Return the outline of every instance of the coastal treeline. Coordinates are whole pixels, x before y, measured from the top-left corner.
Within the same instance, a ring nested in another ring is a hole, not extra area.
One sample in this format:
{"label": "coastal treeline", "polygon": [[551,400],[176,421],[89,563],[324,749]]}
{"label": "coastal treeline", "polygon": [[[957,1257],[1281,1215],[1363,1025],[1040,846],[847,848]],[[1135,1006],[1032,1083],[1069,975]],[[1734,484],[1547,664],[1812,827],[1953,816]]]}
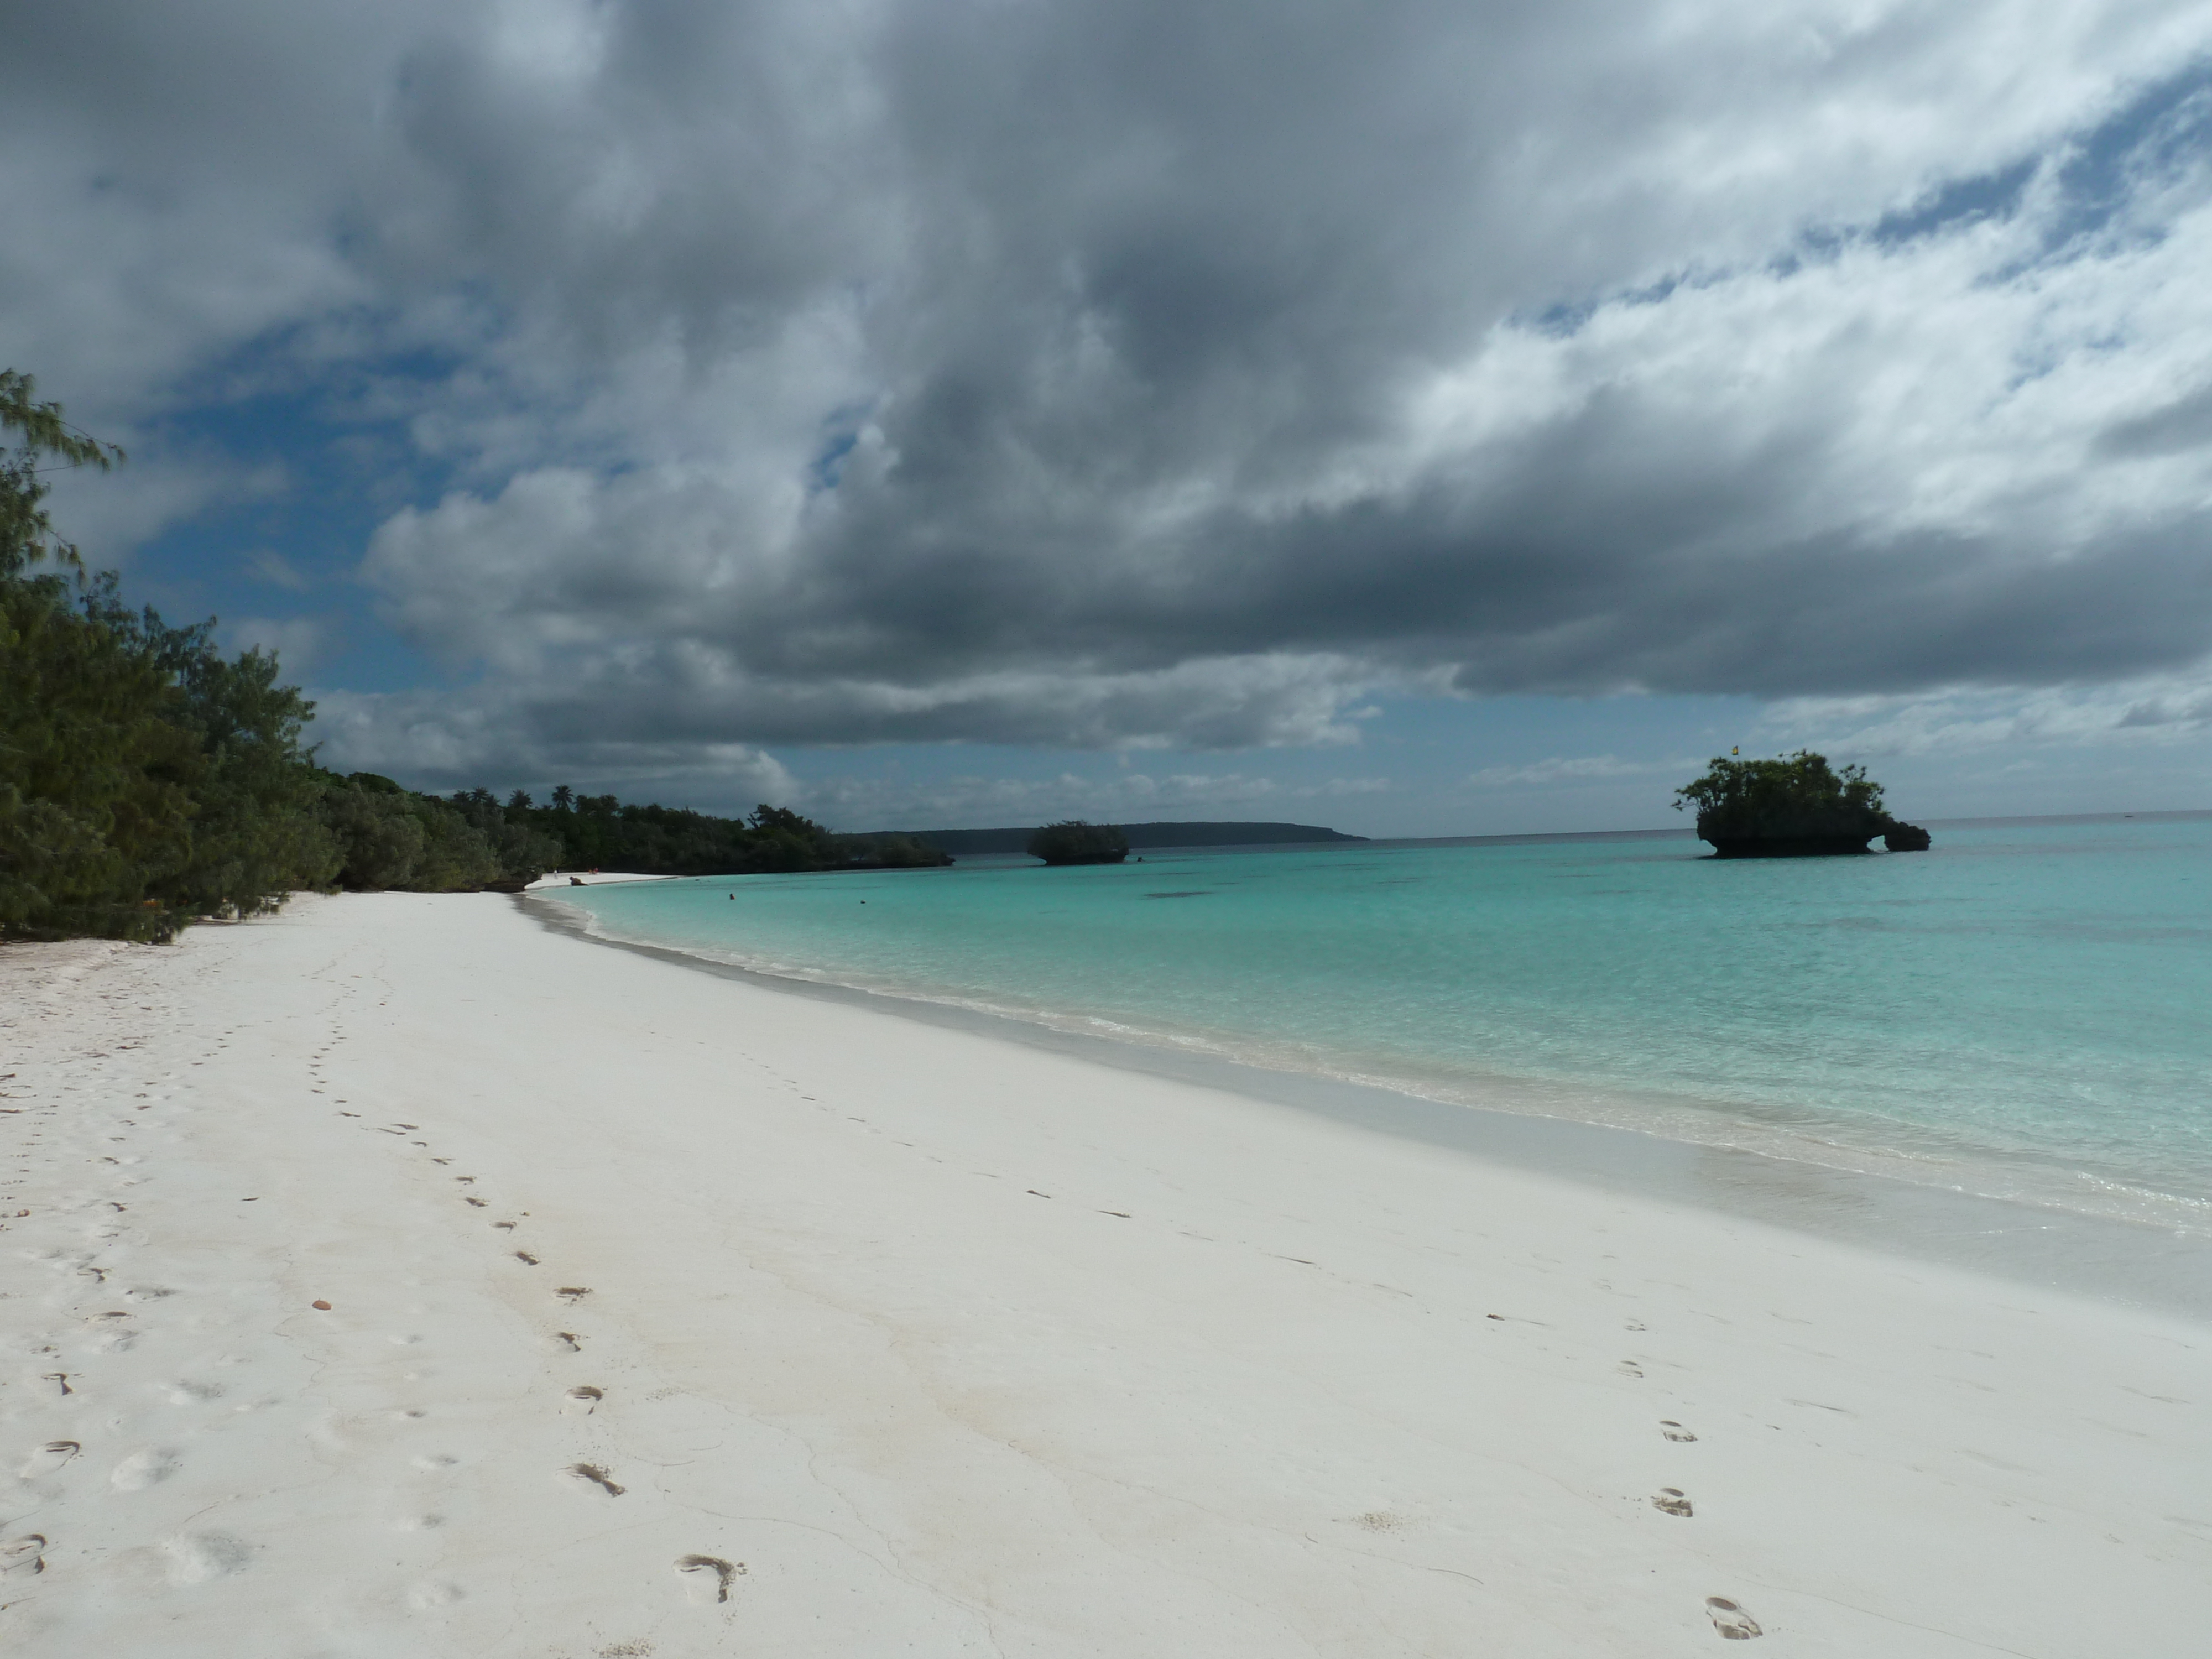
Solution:
{"label": "coastal treeline", "polygon": [[0,938],[90,936],[160,942],[195,918],[247,916],[270,909],[291,891],[352,886],[478,887],[560,854],[544,837],[483,835],[463,813],[378,779],[340,778],[317,767],[303,738],[313,705],[283,680],[276,656],[258,649],[228,656],[214,644],[214,619],[181,627],[123,602],[114,573],[88,574],[76,548],[56,534],[46,508],[44,473],[54,465],[109,468],[122,453],[71,428],[58,404],[40,401],[30,376],[0,372],[0,425],[17,441],[0,456]]}
{"label": "coastal treeline", "polygon": [[76,548],[56,535],[43,504],[47,465],[110,467],[122,453],[70,428],[58,405],[40,402],[30,377],[0,372],[0,426],[17,441],[0,459],[0,936],[167,939],[188,916],[252,915],[294,888],[326,885],[336,872],[334,842],[313,811],[317,791],[300,736],[313,709],[295,688],[279,684],[276,658],[256,650],[228,658],[212,645],[212,623],[179,628],[122,604],[112,574],[88,577]]}
{"label": "coastal treeline", "polygon": [[103,937],[162,942],[194,919],[255,915],[299,890],[472,890],[521,885],[550,868],[592,866],[659,873],[714,874],[946,863],[946,856],[903,837],[840,838],[793,811],[763,805],[746,821],[558,791],[542,809],[520,793],[503,804],[480,788],[441,799],[368,772],[341,775],[319,767],[305,737],[314,709],[264,649],[227,655],[214,644],[215,619],[180,627],[123,602],[114,573],[87,574],[77,549],[57,534],[45,507],[46,472],[58,467],[112,467],[123,453],[75,428],[28,376],[10,369],[0,377],[0,939]]}
{"label": "coastal treeline", "polygon": [[579,796],[566,785],[555,788],[541,807],[526,793],[515,791],[503,805],[481,788],[452,797],[453,803],[480,823],[499,819],[555,839],[565,848],[563,868],[598,868],[659,875],[714,875],[945,866],[951,857],[906,835],[838,836],[792,810],[763,804],[748,817],[721,817],[689,809],[620,802],[613,794]]}
{"label": "coastal treeline", "polygon": [[520,888],[565,860],[562,842],[524,823],[510,823],[495,810],[489,814],[407,789],[385,776],[362,772],[338,778],[325,773],[318,813],[337,842],[339,861],[331,885],[349,890],[471,891],[491,888]]}

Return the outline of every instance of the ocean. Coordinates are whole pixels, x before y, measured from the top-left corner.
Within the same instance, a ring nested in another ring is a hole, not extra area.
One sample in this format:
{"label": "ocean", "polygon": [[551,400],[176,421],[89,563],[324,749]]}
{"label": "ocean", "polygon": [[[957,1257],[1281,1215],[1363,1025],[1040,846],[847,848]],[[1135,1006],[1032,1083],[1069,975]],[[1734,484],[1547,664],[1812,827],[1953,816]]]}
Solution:
{"label": "ocean", "polygon": [[555,890],[605,937],[673,948],[720,963],[1472,1105],[1597,1123],[2196,1231],[2212,1231],[2212,817],[1942,827],[1929,854],[1721,863],[1685,837],[1348,844],[1313,848],[1155,852],[1123,866],[1048,869],[1026,860],[972,860],[937,871],[702,878]]}

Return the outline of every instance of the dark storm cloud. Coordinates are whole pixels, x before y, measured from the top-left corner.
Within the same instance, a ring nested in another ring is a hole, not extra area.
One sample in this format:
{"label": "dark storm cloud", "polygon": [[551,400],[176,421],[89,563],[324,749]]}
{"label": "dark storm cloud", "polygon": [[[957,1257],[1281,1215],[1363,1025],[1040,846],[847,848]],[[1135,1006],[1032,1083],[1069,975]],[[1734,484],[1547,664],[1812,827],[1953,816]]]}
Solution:
{"label": "dark storm cloud", "polygon": [[[276,339],[373,378],[394,353],[430,348],[453,366],[431,396],[390,394],[461,486],[384,524],[363,573],[398,627],[484,677],[472,695],[352,703],[358,743],[380,721],[540,750],[952,738],[1069,744],[1326,743],[1364,688],[1844,695],[1964,684],[2035,687],[2191,669],[2212,646],[2202,386],[2212,371],[2205,129],[2204,21],[2191,7],[1505,4],[817,3],[544,3],[391,12],[341,40],[292,9],[216,8],[200,40],[164,39],[168,80],[145,113],[138,70],[104,70],[84,43],[127,13],[64,14],[30,43],[83,155],[6,187],[121,273],[66,305],[29,292],[41,255],[11,252],[10,344],[79,317],[130,317],[146,374],[83,354],[118,408],[159,404],[192,368]],[[224,53],[250,39],[257,71],[241,78]]]}

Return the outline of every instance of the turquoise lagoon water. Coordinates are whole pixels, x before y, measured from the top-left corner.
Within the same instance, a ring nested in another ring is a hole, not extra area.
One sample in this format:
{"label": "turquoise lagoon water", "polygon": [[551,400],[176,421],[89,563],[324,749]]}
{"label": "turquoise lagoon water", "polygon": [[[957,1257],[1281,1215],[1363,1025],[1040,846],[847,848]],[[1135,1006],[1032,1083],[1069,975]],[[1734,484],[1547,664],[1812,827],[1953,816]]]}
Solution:
{"label": "turquoise lagoon water", "polygon": [[1141,865],[1051,870],[1026,862],[965,862],[944,871],[683,880],[561,890],[599,932],[753,969],[1387,1086],[1437,1099],[1605,1123],[2191,1228],[2212,1228],[2212,819],[1952,828],[1928,854],[1722,864],[1687,839],[1562,840],[1529,844],[1397,843],[1148,855]]}

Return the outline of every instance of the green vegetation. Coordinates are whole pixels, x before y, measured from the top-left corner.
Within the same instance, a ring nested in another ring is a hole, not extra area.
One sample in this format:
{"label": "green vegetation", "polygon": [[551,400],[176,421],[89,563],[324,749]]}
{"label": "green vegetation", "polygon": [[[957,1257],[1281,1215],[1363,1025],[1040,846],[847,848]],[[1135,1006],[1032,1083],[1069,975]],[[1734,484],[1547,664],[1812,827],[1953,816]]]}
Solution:
{"label": "green vegetation", "polygon": [[1676,793],[1676,809],[1697,808],[1697,835],[1714,846],[1718,857],[1790,856],[1863,853],[1873,836],[1884,835],[1893,850],[1923,850],[1929,842],[1925,832],[1899,823],[1885,810],[1882,788],[1855,764],[1835,771],[1823,755],[1802,750],[1777,759],[1747,760],[1715,757],[1708,773]]}
{"label": "green vegetation", "polygon": [[106,468],[122,454],[68,426],[59,405],[40,402],[29,376],[0,372],[0,428],[15,434],[20,446],[0,461],[0,938],[91,936],[164,940],[191,917],[249,915],[269,908],[295,887],[326,885],[337,868],[334,843],[313,811],[318,791],[299,739],[312,708],[294,688],[277,685],[276,659],[258,651],[227,659],[210,644],[211,623],[173,629],[150,610],[134,613],[120,604],[112,574],[87,578],[76,548],[55,536],[43,503],[42,461]]}
{"label": "green vegetation", "polygon": [[339,861],[335,884],[351,890],[472,891],[496,886],[517,890],[563,860],[562,843],[526,824],[511,824],[495,805],[489,816],[471,810],[470,804],[416,793],[377,774],[356,773],[342,779],[325,774],[318,814],[338,844]]}
{"label": "green vegetation", "polygon": [[613,794],[578,797],[565,785],[553,791],[550,805],[539,808],[519,791],[502,807],[482,788],[454,796],[452,800],[482,824],[500,821],[555,839],[566,849],[563,867],[605,869],[662,875],[717,875],[869,868],[927,867],[951,864],[951,858],[905,836],[838,836],[793,811],[762,804],[748,818],[721,818],[688,809],[621,804]]}
{"label": "green vegetation", "polygon": [[1029,836],[1026,852],[1051,866],[1117,863],[1126,859],[1129,843],[1121,830],[1112,825],[1095,825],[1081,820],[1070,820],[1043,826]]}
{"label": "green vegetation", "polygon": [[249,916],[275,908],[292,890],[335,889],[452,891],[516,887],[562,863],[683,874],[945,864],[950,859],[904,836],[839,839],[793,812],[763,805],[745,822],[556,790],[553,805],[539,810],[519,794],[503,805],[480,788],[441,801],[367,772],[342,777],[318,768],[302,738],[313,709],[266,651],[226,657],[213,645],[213,620],[182,628],[123,605],[113,573],[88,576],[76,547],[57,537],[43,504],[52,466],[109,468],[123,453],[71,428],[58,404],[40,401],[31,377],[0,371],[0,428],[15,444],[0,453],[0,940],[88,936],[165,942],[192,919]]}

